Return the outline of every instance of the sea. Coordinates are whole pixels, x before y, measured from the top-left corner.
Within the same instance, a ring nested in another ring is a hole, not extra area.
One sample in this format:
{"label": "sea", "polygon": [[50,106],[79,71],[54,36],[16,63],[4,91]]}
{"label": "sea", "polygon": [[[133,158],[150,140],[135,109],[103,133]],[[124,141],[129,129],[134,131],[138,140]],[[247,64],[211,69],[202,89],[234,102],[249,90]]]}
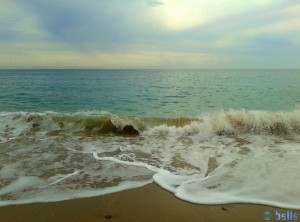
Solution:
{"label": "sea", "polygon": [[0,70],[0,206],[40,202],[50,202],[103,195],[144,186],[154,182],[180,199],[197,204],[256,203],[291,209],[300,209],[300,73],[299,69],[187,70],[69,70],[62,69],[36,70]]}

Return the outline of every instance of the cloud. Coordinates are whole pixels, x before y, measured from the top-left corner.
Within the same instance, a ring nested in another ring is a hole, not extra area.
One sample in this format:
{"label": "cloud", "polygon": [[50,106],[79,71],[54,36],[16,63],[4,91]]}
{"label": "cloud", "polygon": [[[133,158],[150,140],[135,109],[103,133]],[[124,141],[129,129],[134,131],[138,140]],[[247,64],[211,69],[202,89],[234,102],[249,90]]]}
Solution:
{"label": "cloud", "polygon": [[[230,25],[231,29],[226,31],[215,41],[211,42],[211,47],[223,49],[235,47],[242,47],[246,43],[250,41],[255,42],[256,40],[259,44],[261,38],[262,39],[272,42],[274,39],[278,39],[274,43],[281,39],[281,43],[283,47],[287,44],[294,43],[295,38],[299,37],[300,31],[300,18],[294,15],[298,12],[300,15],[300,4],[286,7],[265,13],[251,16],[246,19],[241,18],[238,22],[234,22],[230,21]],[[226,27],[226,22],[223,21],[220,25],[222,25],[224,30]],[[299,45],[295,43],[294,47],[299,47]],[[218,29],[221,31],[223,29]]]}
{"label": "cloud", "polygon": [[164,3],[160,1],[147,1],[148,6],[155,7],[159,6],[164,5]]}
{"label": "cloud", "polygon": [[214,55],[206,53],[187,53],[181,52],[148,50],[144,51],[124,52],[103,52],[85,53],[79,52],[63,44],[54,43],[50,44],[40,43],[22,44],[9,43],[11,44],[6,44],[0,45],[3,53],[0,54],[0,67],[5,68],[50,68],[54,67],[59,68],[171,68],[194,68],[209,67],[212,62],[221,62],[221,58],[219,58]]}
{"label": "cloud", "polygon": [[[154,24],[153,19],[146,16],[150,8],[145,3],[137,0],[133,0],[125,3],[115,0],[108,1],[98,0],[91,0],[88,2],[76,0],[67,0],[63,1],[55,0],[51,1],[29,0],[25,2],[18,0],[19,5],[38,18],[41,28],[51,36],[56,41],[61,41],[81,50],[118,50],[127,49],[127,44],[139,44],[153,40],[160,33],[157,29],[157,24]],[[150,1],[150,4],[154,4],[158,5],[159,1]]]}
{"label": "cloud", "polygon": [[38,17],[32,14],[19,5],[14,1],[2,0],[1,3],[2,7],[0,7],[0,27],[1,25],[0,34],[0,40],[1,42],[24,41],[35,41],[39,39],[47,39],[47,33],[43,31],[40,26]]}
{"label": "cloud", "polygon": [[[91,0],[87,1],[75,0],[54,0],[50,1],[30,0],[2,0],[0,11],[0,25],[1,67],[5,66],[5,62],[11,66],[20,64],[45,67],[56,66],[64,66],[103,67],[144,67],[178,67],[193,68],[210,67],[238,67],[242,64],[247,64],[243,59],[250,61],[252,57],[253,65],[262,65],[256,58],[260,57],[269,66],[279,62],[279,57],[274,54],[291,55],[291,60],[297,65],[300,37],[299,33],[300,27],[300,4],[294,0],[263,0],[245,1],[225,0],[221,1],[211,0],[188,0],[184,1],[174,0],[133,0],[129,1],[113,0]],[[16,54],[18,59],[9,62]]]}
{"label": "cloud", "polygon": [[231,0],[217,1],[206,0],[202,1],[194,0],[186,0],[183,2],[180,0],[164,0],[164,5],[160,7],[153,10],[153,17],[158,18],[159,24],[163,24],[166,28],[174,30],[184,30],[205,25],[214,22],[230,17],[245,16],[252,14],[272,6],[280,5],[282,2],[282,0],[264,0],[242,1]]}

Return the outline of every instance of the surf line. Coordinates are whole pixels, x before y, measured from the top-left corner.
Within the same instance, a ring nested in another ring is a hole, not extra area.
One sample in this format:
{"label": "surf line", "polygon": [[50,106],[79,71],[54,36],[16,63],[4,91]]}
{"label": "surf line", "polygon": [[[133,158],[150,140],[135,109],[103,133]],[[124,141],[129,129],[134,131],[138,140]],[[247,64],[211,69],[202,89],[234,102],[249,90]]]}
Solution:
{"label": "surf line", "polygon": [[121,164],[133,166],[143,167],[151,171],[158,173],[161,169],[158,168],[147,164],[142,162],[138,162],[133,160],[134,162],[125,161],[118,159],[114,157],[99,157],[97,153],[94,150],[92,153],[94,158],[97,160],[100,160],[109,161]]}
{"label": "surf line", "polygon": [[40,188],[41,189],[43,189],[58,183],[70,177],[78,174],[79,172],[80,171],[75,171],[72,173],[68,174],[65,176],[51,183]]}

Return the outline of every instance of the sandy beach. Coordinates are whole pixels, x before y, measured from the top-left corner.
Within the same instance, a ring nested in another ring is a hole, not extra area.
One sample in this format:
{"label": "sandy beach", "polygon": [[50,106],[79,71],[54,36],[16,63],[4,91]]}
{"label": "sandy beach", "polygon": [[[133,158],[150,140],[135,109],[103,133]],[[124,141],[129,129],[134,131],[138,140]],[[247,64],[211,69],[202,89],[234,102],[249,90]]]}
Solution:
{"label": "sandy beach", "polygon": [[[211,222],[218,221],[226,222],[243,221],[245,222],[264,221],[263,214],[267,211],[273,215],[271,221],[276,221],[276,211],[286,214],[287,210],[268,206],[249,204],[208,205],[198,205],[179,200],[170,193],[164,190],[155,184],[150,184],[140,188],[120,192],[102,196],[49,203],[38,203],[0,207],[0,221],[7,222],[46,222],[50,221],[79,222],[87,221],[91,222],[108,221],[129,221],[133,222],[144,221],[144,222],[151,221],[172,221],[201,222],[207,221]],[[299,215],[300,211],[293,210],[292,212]]]}

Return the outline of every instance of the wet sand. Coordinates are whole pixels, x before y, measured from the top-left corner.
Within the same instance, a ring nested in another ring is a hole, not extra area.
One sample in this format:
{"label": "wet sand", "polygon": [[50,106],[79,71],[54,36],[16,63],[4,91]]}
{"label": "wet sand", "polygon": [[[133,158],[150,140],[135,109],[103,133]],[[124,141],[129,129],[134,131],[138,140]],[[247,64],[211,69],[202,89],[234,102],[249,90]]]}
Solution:
{"label": "wet sand", "polygon": [[[148,222],[205,222],[212,222],[216,221],[229,222],[245,222],[249,221],[254,222],[265,221],[263,218],[263,213],[269,211],[273,217],[270,221],[277,221],[275,217],[275,212],[286,213],[288,210],[268,206],[249,204],[208,205],[197,205],[180,200],[173,196],[174,195],[154,184],[149,185],[139,188],[97,197],[79,199],[50,203],[36,203],[32,204],[16,205],[0,207],[0,221],[7,222],[61,222],[97,222],[101,221]],[[293,210],[292,212],[300,215],[300,211]]]}

